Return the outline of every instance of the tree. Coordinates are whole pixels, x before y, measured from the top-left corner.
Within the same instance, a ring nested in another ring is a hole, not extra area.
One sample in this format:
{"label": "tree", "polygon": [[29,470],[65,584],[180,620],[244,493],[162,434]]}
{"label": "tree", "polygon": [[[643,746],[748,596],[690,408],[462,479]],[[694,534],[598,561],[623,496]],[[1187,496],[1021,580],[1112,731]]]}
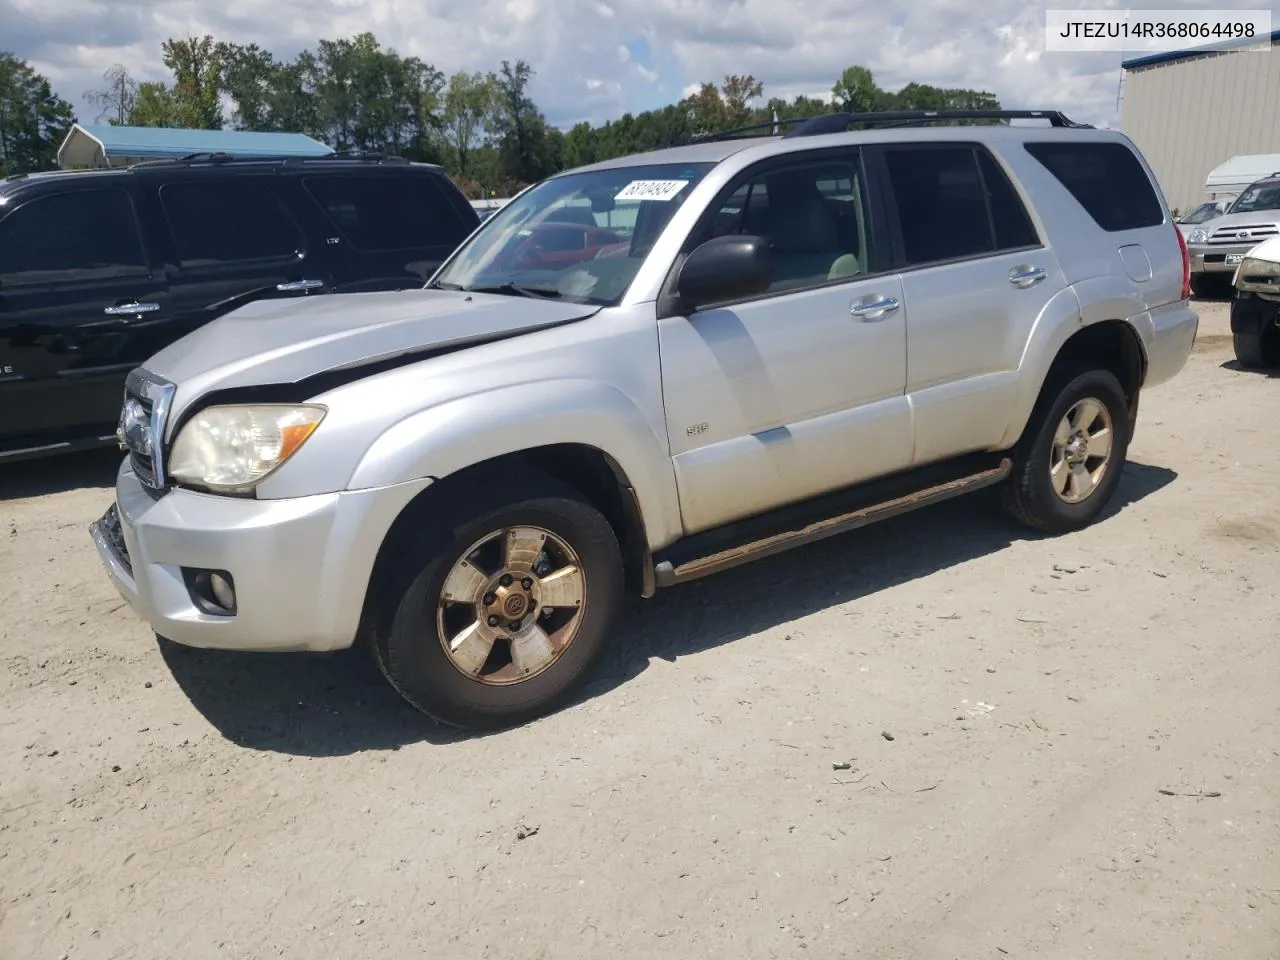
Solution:
{"label": "tree", "polygon": [[443,96],[442,123],[443,131],[459,175],[466,176],[468,157],[478,141],[485,119],[491,115],[496,101],[495,78],[479,73],[457,72],[450,78]]}
{"label": "tree", "polygon": [[144,82],[139,84],[137,97],[127,119],[127,124],[131,126],[154,127],[175,127],[181,125],[178,118],[177,105],[172,92],[159,82]]}
{"label": "tree", "polygon": [[86,92],[86,99],[99,108],[100,112],[97,117],[98,122],[105,121],[112,125],[124,125],[135,107],[138,97],[138,84],[131,76],[123,65],[116,64],[103,73],[104,87],[98,90]]}
{"label": "tree", "polygon": [[54,94],[47,78],[37,72],[26,62],[9,53],[0,52],[0,174],[22,173],[56,167],[57,151],[74,120],[71,105]]}
{"label": "tree", "polygon": [[497,142],[501,173],[515,182],[530,183],[539,180],[560,168],[561,159],[558,155],[559,142],[549,137],[545,119],[528,95],[528,87],[534,72],[527,62],[519,59],[514,65],[504,59],[494,80],[495,92],[494,108],[490,116],[489,127]]}
{"label": "tree", "polygon": [[162,43],[163,63],[174,73],[175,83],[171,92],[177,126],[193,129],[221,129],[223,123],[220,95],[222,80],[222,66],[219,54],[219,46],[210,35],[201,38],[171,39]]}
{"label": "tree", "polygon": [[846,68],[832,89],[833,101],[840,112],[869,112],[886,108],[889,95],[878,87],[874,81],[871,71],[864,67],[855,65]]}
{"label": "tree", "polygon": [[724,106],[725,118],[730,127],[738,127],[748,123],[750,113],[749,102],[763,95],[763,83],[750,76],[728,75],[724,79],[720,88],[720,97]]}

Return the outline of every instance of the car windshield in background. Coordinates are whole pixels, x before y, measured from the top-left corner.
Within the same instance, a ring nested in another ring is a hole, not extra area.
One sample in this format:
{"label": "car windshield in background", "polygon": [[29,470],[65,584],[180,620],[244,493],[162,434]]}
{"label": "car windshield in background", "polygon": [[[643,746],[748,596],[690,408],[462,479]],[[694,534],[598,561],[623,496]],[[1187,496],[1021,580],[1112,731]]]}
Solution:
{"label": "car windshield in background", "polygon": [[566,174],[545,181],[506,205],[485,222],[483,228],[440,273],[432,286],[475,292],[493,292],[522,296],[543,296],[599,305],[613,305],[620,301],[667,222],[713,165],[704,163],[633,166]]}
{"label": "car windshield in background", "polygon": [[1280,181],[1262,185],[1252,186],[1244,191],[1231,207],[1229,213],[1243,213],[1266,210],[1273,210],[1280,209]]}
{"label": "car windshield in background", "polygon": [[1222,215],[1220,208],[1214,203],[1205,203],[1193,210],[1182,219],[1182,223],[1193,224],[1198,224],[1203,223]]}

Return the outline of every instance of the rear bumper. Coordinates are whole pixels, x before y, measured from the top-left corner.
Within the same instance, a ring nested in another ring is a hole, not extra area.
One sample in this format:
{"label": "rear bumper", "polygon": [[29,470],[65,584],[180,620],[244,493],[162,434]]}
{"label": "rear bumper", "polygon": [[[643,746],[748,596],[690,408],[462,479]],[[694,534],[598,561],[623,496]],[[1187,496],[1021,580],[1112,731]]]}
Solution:
{"label": "rear bumper", "polygon": [[1187,301],[1178,301],[1155,309],[1147,314],[1148,323],[1145,344],[1147,355],[1147,370],[1144,386],[1153,386],[1170,380],[1182,370],[1192,351],[1197,333],[1199,316]]}
{"label": "rear bumper", "polygon": [[[350,646],[355,638],[375,558],[387,531],[405,505],[431,482],[427,479],[394,486],[275,501],[231,498],[173,489],[157,499],[145,489],[126,460],[119,469],[114,506],[89,530],[110,581],[134,610],[159,635],[188,646],[255,651],[328,651]],[[226,615],[202,611],[188,584],[193,570],[227,571],[235,584],[236,612]]]}

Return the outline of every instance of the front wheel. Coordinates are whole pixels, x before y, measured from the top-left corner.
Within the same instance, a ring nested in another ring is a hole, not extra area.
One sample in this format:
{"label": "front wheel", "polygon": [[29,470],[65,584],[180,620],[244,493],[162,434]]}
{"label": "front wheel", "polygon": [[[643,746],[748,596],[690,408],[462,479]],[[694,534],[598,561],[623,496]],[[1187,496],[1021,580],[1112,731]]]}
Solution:
{"label": "front wheel", "polygon": [[1280,365],[1280,329],[1273,324],[1268,324],[1255,332],[1233,334],[1233,346],[1235,355],[1240,366],[1250,369],[1264,369]]}
{"label": "front wheel", "polygon": [[1111,372],[1103,370],[1088,370],[1066,380],[1039,405],[1026,434],[1013,451],[1013,470],[1000,489],[1004,509],[1015,519],[1030,527],[1053,535],[1078,530],[1092,523],[1107,505],[1119,482],[1130,438],[1128,409],[1121,384]]}
{"label": "front wheel", "polygon": [[525,722],[562,704],[586,676],[605,646],[623,590],[623,562],[615,533],[605,517],[573,489],[541,477],[515,486],[520,498],[507,501],[500,490],[479,491],[468,498],[462,523],[424,534],[402,565],[390,627],[374,637],[374,654],[385,677],[410,704],[445,724],[471,728],[493,728]]}

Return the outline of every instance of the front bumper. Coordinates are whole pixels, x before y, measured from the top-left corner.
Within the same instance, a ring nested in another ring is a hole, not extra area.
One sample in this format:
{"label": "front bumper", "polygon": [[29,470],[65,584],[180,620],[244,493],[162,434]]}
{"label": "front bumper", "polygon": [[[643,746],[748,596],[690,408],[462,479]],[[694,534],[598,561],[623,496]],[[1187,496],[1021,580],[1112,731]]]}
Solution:
{"label": "front bumper", "polygon": [[1239,258],[1227,263],[1229,257],[1242,257],[1257,245],[1258,240],[1240,244],[1188,245],[1191,273],[1198,274],[1233,275],[1240,264]]}
{"label": "front bumper", "polygon": [[[330,651],[350,646],[355,639],[374,561],[387,531],[403,508],[432,481],[426,479],[385,487],[282,500],[241,499],[173,489],[156,498],[143,486],[126,459],[118,473],[115,503],[90,531],[109,578],[134,611],[160,635],[188,646],[256,651]],[[202,612],[189,588],[183,569],[225,570],[232,575],[236,594],[235,614],[225,615]]]}

